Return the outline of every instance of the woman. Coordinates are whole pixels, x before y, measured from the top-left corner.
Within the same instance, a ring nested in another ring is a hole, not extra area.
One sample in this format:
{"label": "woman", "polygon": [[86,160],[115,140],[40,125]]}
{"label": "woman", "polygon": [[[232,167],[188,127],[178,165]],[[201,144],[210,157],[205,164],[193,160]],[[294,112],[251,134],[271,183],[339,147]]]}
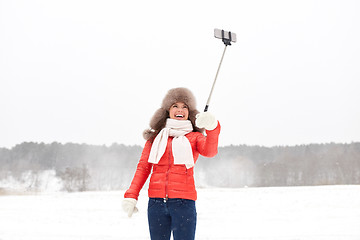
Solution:
{"label": "woman", "polygon": [[[197,196],[193,174],[193,168],[200,154],[206,157],[212,157],[217,154],[218,138],[220,131],[220,125],[213,115],[207,112],[199,113],[196,109],[196,103],[193,95],[187,88],[176,88],[169,90],[162,103],[161,108],[156,111],[150,122],[150,129],[144,131],[144,138],[147,140],[130,187],[124,194],[123,207],[130,217],[137,211],[136,204],[140,192],[152,169],[148,192],[149,199],[148,208],[148,220],[151,239],[156,240],[169,240],[172,232],[175,240],[191,240],[195,238],[196,218],[197,217],[195,203]],[[202,133],[205,128],[206,138]]]}

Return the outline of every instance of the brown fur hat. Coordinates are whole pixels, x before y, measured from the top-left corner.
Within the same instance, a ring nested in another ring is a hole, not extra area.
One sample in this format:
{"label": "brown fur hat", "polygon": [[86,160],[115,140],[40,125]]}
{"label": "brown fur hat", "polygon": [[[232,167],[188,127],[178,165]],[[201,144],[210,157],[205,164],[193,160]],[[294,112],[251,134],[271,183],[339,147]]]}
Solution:
{"label": "brown fur hat", "polygon": [[146,129],[143,134],[144,140],[148,140],[152,139],[165,127],[167,118],[169,118],[169,109],[174,103],[181,102],[185,103],[188,107],[189,111],[189,119],[193,125],[194,131],[199,132],[203,132],[203,129],[200,129],[195,126],[196,114],[200,112],[196,108],[196,101],[194,96],[190,90],[186,88],[173,88],[168,91],[162,102],[161,106],[154,114],[150,121],[150,129]]}

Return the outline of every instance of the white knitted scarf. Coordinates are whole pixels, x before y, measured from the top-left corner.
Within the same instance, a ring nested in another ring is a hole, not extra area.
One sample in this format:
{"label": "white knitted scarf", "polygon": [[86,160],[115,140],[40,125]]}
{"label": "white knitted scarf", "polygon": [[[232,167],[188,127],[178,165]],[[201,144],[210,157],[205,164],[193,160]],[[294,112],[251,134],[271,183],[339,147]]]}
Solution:
{"label": "white knitted scarf", "polygon": [[169,136],[173,136],[174,138],[172,142],[172,151],[174,158],[174,164],[185,164],[187,169],[188,169],[194,166],[194,160],[191,145],[189,141],[185,135],[193,131],[191,121],[187,120],[179,120],[167,118],[166,127],[161,130],[154,140],[152,145],[149,157],[148,162],[158,164],[166,149],[168,138]]}

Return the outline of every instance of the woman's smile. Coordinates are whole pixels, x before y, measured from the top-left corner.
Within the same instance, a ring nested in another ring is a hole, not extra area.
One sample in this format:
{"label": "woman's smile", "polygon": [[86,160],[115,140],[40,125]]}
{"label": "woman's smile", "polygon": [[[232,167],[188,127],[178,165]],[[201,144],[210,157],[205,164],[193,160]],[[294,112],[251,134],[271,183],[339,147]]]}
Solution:
{"label": "woman's smile", "polygon": [[171,119],[182,120],[188,120],[189,112],[188,106],[184,103],[180,102],[177,102],[170,107],[169,112],[169,116]]}

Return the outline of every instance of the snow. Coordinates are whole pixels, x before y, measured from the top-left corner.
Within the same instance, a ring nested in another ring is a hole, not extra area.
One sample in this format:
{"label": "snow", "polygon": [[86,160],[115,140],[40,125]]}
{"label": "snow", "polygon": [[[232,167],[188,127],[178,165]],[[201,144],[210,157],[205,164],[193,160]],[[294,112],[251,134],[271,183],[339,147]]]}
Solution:
{"label": "snow", "polygon": [[[197,203],[198,219],[196,239],[200,240],[221,239],[266,240],[360,240],[360,185],[344,185],[342,186],[291,187],[224,189],[198,189],[198,199]],[[78,240],[85,239],[90,240],[149,239],[146,210],[147,200],[146,190],[143,190],[138,201],[139,212],[130,218],[122,211],[121,206],[123,191],[102,192],[66,193],[61,192],[32,195],[6,195],[0,196],[0,240],[49,240]]]}

